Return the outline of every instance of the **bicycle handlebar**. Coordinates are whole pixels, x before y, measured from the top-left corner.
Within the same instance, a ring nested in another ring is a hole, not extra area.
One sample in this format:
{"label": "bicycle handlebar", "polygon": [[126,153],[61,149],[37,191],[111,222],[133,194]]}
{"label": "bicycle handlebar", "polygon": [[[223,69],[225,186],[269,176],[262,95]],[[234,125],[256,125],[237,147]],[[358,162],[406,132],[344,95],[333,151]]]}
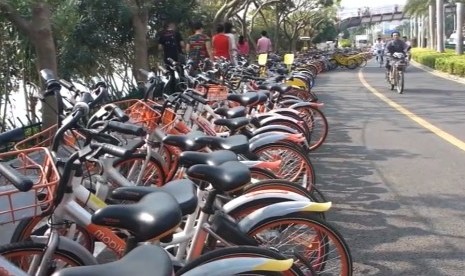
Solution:
{"label": "bicycle handlebar", "polygon": [[29,178],[23,175],[18,171],[12,168],[7,165],[0,162],[0,174],[2,175],[14,185],[18,190],[22,192],[26,192],[30,190],[34,184],[32,180]]}

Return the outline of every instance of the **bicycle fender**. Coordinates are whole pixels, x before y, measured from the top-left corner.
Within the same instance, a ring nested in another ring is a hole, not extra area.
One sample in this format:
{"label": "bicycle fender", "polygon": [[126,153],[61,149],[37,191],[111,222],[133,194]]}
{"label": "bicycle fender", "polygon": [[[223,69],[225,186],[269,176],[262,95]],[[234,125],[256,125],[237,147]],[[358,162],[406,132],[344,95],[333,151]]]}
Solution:
{"label": "bicycle fender", "polygon": [[260,121],[261,126],[263,126],[275,123],[276,121],[283,120],[289,121],[294,124],[298,124],[298,121],[290,117],[275,113],[274,116],[269,117],[264,119]]}
{"label": "bicycle fender", "polygon": [[296,99],[288,98],[280,102],[280,104],[286,106],[286,107],[296,103],[302,102],[302,100],[300,99]]}
{"label": "bicycle fender", "polygon": [[308,107],[320,108],[323,107],[324,104],[322,103],[304,102],[301,101],[301,102],[290,105],[289,108],[294,108],[305,107],[309,106]]}
{"label": "bicycle fender", "polygon": [[263,133],[268,135],[265,135],[260,138],[255,139],[252,141],[249,140],[249,150],[252,152],[257,148],[263,145],[272,143],[285,140],[287,138],[288,134],[288,133],[273,132],[269,132],[267,133]]}
{"label": "bicycle fender", "polygon": [[[81,260],[84,262],[84,265],[94,265],[98,264],[96,258],[85,248],[78,243],[68,238],[63,236],[59,236],[58,248],[66,251],[71,252],[77,256]],[[47,245],[49,237],[47,236],[31,236],[31,240],[36,243],[43,244]]]}
{"label": "bicycle fender", "polygon": [[253,132],[254,137],[257,135],[262,134],[268,132],[280,132],[291,133],[295,134],[299,132],[298,131],[292,128],[286,126],[274,125],[268,125],[259,128],[254,131]]}
{"label": "bicycle fender", "polygon": [[293,259],[281,260],[277,260],[268,258],[258,257],[237,257],[235,258],[229,258],[217,260],[210,262],[202,264],[182,274],[184,276],[211,275],[234,275],[246,272],[255,271],[270,271],[279,272],[286,271],[290,269],[293,263]]}
{"label": "bicycle fender", "polygon": [[250,214],[239,221],[238,226],[244,233],[248,233],[252,229],[258,224],[263,221],[267,220],[274,217],[284,217],[292,213],[301,212],[324,212],[330,209],[332,202],[319,203],[304,201],[287,201],[266,206],[255,211]]}
{"label": "bicycle fender", "polygon": [[280,199],[284,201],[304,201],[310,202],[310,199],[306,197],[296,193],[289,191],[274,189],[267,189],[265,190],[260,190],[244,194],[240,196],[235,198],[223,205],[223,210],[228,214],[234,211],[244,205],[257,200],[266,199]]}
{"label": "bicycle fender", "polygon": [[[294,109],[288,107],[285,107],[281,108],[277,108],[270,111],[270,113],[275,113],[280,115],[287,116],[286,114],[291,114],[297,116],[299,116],[299,112]],[[302,102],[301,100],[300,102]]]}

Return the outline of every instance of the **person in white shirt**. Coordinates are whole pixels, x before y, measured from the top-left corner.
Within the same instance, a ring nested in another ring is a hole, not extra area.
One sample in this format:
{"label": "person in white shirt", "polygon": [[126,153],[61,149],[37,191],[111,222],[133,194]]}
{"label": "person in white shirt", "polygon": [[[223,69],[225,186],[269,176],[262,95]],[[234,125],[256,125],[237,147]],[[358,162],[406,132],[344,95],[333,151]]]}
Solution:
{"label": "person in white shirt", "polygon": [[374,42],[373,48],[373,52],[376,57],[376,60],[377,62],[379,57],[381,60],[381,62],[383,62],[383,58],[385,47],[385,43],[381,40],[383,39],[379,37],[375,43]]}
{"label": "person in white shirt", "polygon": [[233,26],[230,22],[226,22],[225,21],[224,26],[225,35],[229,37],[230,53],[231,61],[232,65],[237,65],[237,45],[236,41],[235,36],[233,33]]}

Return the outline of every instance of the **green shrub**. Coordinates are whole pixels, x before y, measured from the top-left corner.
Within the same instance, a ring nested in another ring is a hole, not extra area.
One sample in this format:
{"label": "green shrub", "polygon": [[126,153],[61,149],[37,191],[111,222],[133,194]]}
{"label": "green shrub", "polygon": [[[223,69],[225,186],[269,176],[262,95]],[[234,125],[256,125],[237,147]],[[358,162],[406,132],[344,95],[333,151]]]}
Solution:
{"label": "green shrub", "polygon": [[339,47],[351,47],[351,40],[349,39],[341,39],[339,42]]}
{"label": "green shrub", "polygon": [[465,59],[458,59],[454,61],[454,65],[453,72],[452,74],[457,75],[463,77],[465,76]]}
{"label": "green shrub", "polygon": [[462,76],[465,76],[465,56],[457,56],[454,51],[450,49],[446,49],[445,53],[439,53],[433,50],[421,48],[413,48],[412,51],[412,58],[416,61],[424,65],[437,70],[451,74]]}

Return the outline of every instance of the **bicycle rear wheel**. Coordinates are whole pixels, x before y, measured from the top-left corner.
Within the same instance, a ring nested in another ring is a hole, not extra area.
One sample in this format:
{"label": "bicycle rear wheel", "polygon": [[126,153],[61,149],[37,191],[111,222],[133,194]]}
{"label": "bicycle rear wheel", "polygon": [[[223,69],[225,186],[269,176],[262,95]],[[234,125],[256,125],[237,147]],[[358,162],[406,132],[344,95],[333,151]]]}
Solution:
{"label": "bicycle rear wheel", "polygon": [[261,145],[252,151],[262,160],[273,161],[281,160],[280,168],[272,172],[279,178],[289,180],[303,186],[308,190],[311,191],[315,183],[316,178],[313,166],[309,158],[302,148],[294,144],[283,141],[275,142],[276,143]]}
{"label": "bicycle rear wheel", "polygon": [[[296,263],[304,273],[312,273],[308,268],[308,264],[320,275],[328,275],[351,276],[353,272],[352,259],[349,248],[346,243],[341,234],[328,223],[318,218],[315,214],[307,213],[295,213],[280,217],[271,218],[256,225],[249,231],[248,235],[254,238],[260,243],[260,247],[275,248],[284,256],[288,258],[295,258],[296,253],[301,257]],[[301,262],[303,257],[305,263]]]}

